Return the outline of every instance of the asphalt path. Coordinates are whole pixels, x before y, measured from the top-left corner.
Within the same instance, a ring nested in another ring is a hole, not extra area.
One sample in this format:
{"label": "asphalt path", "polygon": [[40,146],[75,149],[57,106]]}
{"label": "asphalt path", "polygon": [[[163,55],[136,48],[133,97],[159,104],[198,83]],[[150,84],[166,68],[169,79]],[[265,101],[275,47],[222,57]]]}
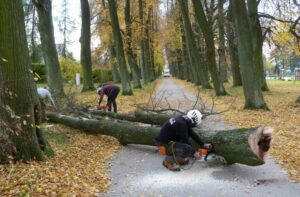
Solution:
{"label": "asphalt path", "polygon": [[[146,197],[150,196],[179,197],[196,197],[200,196],[211,197],[227,196],[246,197],[293,197],[300,196],[300,184],[293,183],[287,176],[285,171],[270,157],[266,160],[266,164],[256,167],[252,167],[239,164],[224,165],[221,159],[217,157],[211,157],[206,161],[195,161],[188,169],[177,172],[172,172],[166,169],[162,164],[163,157],[156,152],[156,148],[151,146],[131,145],[127,145],[120,150],[110,161],[112,165],[110,175],[109,175],[112,180],[112,184],[108,192],[100,195],[105,197],[118,196]],[[157,94],[161,94],[170,100],[174,100],[173,104],[178,105],[175,101],[182,103],[195,99],[195,96],[171,78],[164,78],[162,84],[157,89]],[[218,116],[212,116],[203,121],[203,128],[209,130],[217,130],[233,128],[232,126],[225,125]]]}

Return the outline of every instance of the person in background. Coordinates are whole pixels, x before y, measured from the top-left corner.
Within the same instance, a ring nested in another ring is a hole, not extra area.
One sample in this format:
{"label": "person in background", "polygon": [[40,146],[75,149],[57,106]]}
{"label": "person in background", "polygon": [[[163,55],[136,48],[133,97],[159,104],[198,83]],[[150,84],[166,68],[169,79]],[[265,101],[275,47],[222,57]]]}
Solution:
{"label": "person in background", "polygon": [[204,148],[210,150],[212,145],[207,143],[203,143],[199,137],[192,129],[193,127],[200,126],[202,119],[202,113],[198,110],[191,110],[185,115],[177,116],[177,117],[169,119],[162,127],[159,134],[155,139],[158,146],[163,146],[166,150],[166,156],[163,161],[163,165],[167,168],[172,171],[180,171],[180,167],[177,165],[185,165],[189,163],[188,157],[193,157],[196,159],[201,159],[198,151],[194,150],[189,140],[190,137],[199,145]]}
{"label": "person in background", "polygon": [[102,109],[101,104],[102,101],[105,94],[107,96],[107,100],[106,109],[109,111],[111,111],[113,104],[113,109],[116,114],[117,112],[117,106],[116,99],[120,91],[120,89],[117,85],[113,84],[106,84],[97,89],[97,93],[100,95],[98,104],[97,109]]}
{"label": "person in background", "polygon": [[49,100],[51,103],[54,109],[56,110],[57,108],[50,92],[47,87],[43,87],[45,88],[37,88],[38,95],[42,105],[45,106],[45,105],[44,101],[47,100]]}
{"label": "person in background", "polygon": [[37,92],[39,97],[41,108],[40,113],[42,121],[46,121],[46,107],[45,100],[49,100],[51,102],[52,106],[56,111],[57,109],[57,108],[53,99],[50,92],[47,87],[43,87],[45,88],[37,88]]}

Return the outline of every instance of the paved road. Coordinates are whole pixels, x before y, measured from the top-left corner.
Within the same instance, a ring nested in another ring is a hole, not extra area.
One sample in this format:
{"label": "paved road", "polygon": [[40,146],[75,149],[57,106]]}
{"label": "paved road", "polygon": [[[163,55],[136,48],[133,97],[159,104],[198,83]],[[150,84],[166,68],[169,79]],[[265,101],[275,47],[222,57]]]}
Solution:
{"label": "paved road", "polygon": [[[188,170],[183,170],[180,172],[172,172],[165,169],[161,164],[163,157],[155,152],[155,148],[150,146],[128,145],[120,150],[111,160],[112,167],[110,175],[112,182],[109,192],[101,195],[109,197],[114,196],[129,196],[138,197],[145,196],[185,197],[189,196],[198,197],[198,196],[213,197],[225,196],[248,197],[292,197],[300,195],[300,185],[290,182],[285,172],[270,157],[265,164],[257,167],[253,167],[237,164],[229,166],[225,166],[218,160],[212,159],[208,162],[202,161],[196,161],[192,167]],[[168,90],[164,94],[169,98],[181,100],[187,97],[193,98],[192,94],[185,90],[171,79],[167,78],[158,90]],[[211,118],[203,122],[203,127],[214,130],[218,129],[231,128],[222,123],[218,117]]]}

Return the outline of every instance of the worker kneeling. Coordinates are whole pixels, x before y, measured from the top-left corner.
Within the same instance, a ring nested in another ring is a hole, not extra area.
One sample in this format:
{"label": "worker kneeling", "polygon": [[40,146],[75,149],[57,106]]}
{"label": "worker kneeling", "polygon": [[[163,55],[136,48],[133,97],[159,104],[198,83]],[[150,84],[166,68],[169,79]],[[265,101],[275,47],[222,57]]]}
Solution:
{"label": "worker kneeling", "polygon": [[192,129],[193,127],[200,126],[202,119],[202,115],[200,111],[196,110],[190,110],[186,115],[182,115],[174,118],[169,119],[162,127],[159,134],[156,138],[158,145],[166,148],[166,156],[163,161],[163,165],[167,168],[172,171],[180,171],[180,167],[177,165],[185,165],[189,163],[188,157],[193,157],[196,159],[200,159],[199,151],[194,150],[189,140],[190,137],[198,144],[202,147],[209,149],[211,148],[211,144],[203,143],[199,137]]}

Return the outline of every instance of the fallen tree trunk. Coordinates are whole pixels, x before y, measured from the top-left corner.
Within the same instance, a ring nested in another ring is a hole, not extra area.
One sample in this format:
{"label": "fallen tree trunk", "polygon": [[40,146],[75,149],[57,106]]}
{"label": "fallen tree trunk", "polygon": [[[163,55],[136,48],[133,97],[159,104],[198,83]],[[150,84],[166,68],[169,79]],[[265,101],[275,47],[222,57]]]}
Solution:
{"label": "fallen tree trunk", "polygon": [[155,125],[163,125],[171,116],[164,114],[151,113],[145,112],[138,110],[134,112],[134,115],[127,114],[123,114],[108,112],[97,110],[88,110],[88,114],[89,113],[93,115],[98,115],[105,116],[116,119],[130,121],[134,122],[138,122]]}
{"label": "fallen tree trunk", "polygon": [[[228,164],[238,163],[253,166],[264,164],[264,159],[265,155],[269,149],[273,130],[268,127],[260,127],[256,128],[252,128],[228,130],[223,131],[207,132],[194,129],[203,141],[212,143],[213,144],[217,154],[225,158]],[[110,120],[99,120],[83,118],[76,118],[48,111],[47,116],[52,122],[60,123],[77,129],[81,129],[90,134],[102,134],[112,136],[118,139],[120,143],[124,145],[128,144],[132,144],[155,145],[154,139],[159,132],[160,128],[156,127],[143,127],[128,123],[122,123]]]}

